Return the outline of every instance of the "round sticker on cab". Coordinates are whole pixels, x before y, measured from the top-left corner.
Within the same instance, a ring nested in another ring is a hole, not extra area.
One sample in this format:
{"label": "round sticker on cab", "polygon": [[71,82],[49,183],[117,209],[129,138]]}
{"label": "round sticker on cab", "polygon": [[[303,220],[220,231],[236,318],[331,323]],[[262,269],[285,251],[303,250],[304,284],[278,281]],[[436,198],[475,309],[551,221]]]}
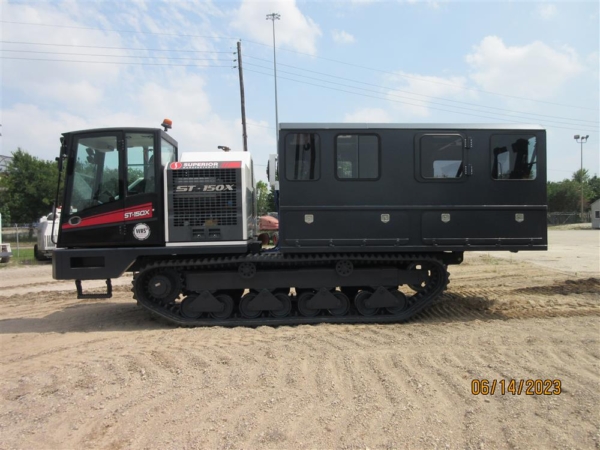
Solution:
{"label": "round sticker on cab", "polygon": [[141,240],[145,240],[149,237],[151,232],[150,228],[147,224],[143,223],[138,223],[133,229],[133,234],[136,239]]}

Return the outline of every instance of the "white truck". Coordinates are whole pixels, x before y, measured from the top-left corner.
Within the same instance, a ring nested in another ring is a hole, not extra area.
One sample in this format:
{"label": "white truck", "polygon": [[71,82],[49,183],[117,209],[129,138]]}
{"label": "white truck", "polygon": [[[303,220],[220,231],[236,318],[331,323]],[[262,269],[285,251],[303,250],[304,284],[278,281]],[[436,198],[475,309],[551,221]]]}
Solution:
{"label": "white truck", "polygon": [[37,243],[34,247],[34,255],[37,261],[46,261],[52,259],[52,254],[55,249],[55,243],[57,239],[59,226],[61,209],[57,207],[56,214],[51,213],[47,216],[42,217],[37,228]]}
{"label": "white truck", "polygon": [[0,263],[7,263],[9,262],[12,255],[10,244],[6,243],[2,243],[2,216],[0,213]]}

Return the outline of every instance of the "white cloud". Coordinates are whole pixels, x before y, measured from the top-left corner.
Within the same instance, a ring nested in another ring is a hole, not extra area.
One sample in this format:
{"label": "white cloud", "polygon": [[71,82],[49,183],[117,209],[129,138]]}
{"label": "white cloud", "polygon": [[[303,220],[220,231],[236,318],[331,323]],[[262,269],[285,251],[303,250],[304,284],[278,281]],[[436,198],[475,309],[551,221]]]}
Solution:
{"label": "white cloud", "polygon": [[243,0],[239,9],[234,12],[230,26],[243,33],[251,39],[257,40],[265,44],[272,45],[272,23],[266,21],[266,15],[275,12],[281,15],[281,19],[276,21],[276,45],[311,54],[316,54],[316,41],[322,34],[318,25],[309,17],[304,15],[297,6],[295,0],[290,0],[275,2],[257,2],[250,0]]}
{"label": "white cloud", "polygon": [[568,48],[555,49],[539,41],[521,46],[506,46],[500,38],[495,36],[488,36],[473,48],[473,53],[466,55],[466,61],[471,67],[472,72],[470,76],[481,88],[495,92],[538,99],[546,99],[554,97],[565,82],[579,74],[583,68],[576,53]]}
{"label": "white cloud", "polygon": [[143,84],[136,96],[133,103],[139,106],[140,111],[154,111],[159,104],[162,112],[173,120],[179,120],[183,119],[192,122],[207,118],[212,109],[208,98],[204,90],[205,82],[203,78],[199,75],[187,74],[184,71],[172,70],[170,78],[177,81],[165,85],[155,81],[149,81]]}
{"label": "white cloud", "polygon": [[332,32],[332,36],[334,41],[339,44],[350,44],[355,42],[355,40],[354,36],[346,32],[346,31],[334,29]]}
{"label": "white cloud", "polygon": [[[0,154],[9,154],[18,147],[23,147],[36,157],[51,160],[57,155],[60,132],[107,127],[158,127],[164,116],[174,120],[173,136],[179,141],[181,151],[200,150],[217,150],[217,145],[227,145],[236,150],[242,150],[241,120],[222,117],[210,104],[207,72],[203,69],[162,66],[23,61],[3,62],[2,93],[5,100],[0,113],[2,120],[2,137],[0,141]],[[14,21],[34,23],[52,23],[75,27],[91,24],[95,27],[122,28],[144,31],[151,29],[160,32],[175,30],[180,34],[198,34],[198,15],[201,22],[212,15],[222,14],[212,6],[189,10],[189,5],[171,5],[170,9],[178,9],[177,14],[164,14],[159,25],[145,14],[146,2],[123,5],[131,13],[123,16],[128,26],[106,19],[102,12],[102,3],[81,5],[77,3],[62,4],[3,4],[3,12]],[[196,38],[192,40],[173,36],[162,36],[158,41],[145,35],[136,36],[72,28],[11,26],[3,30],[3,39],[44,44],[71,44],[79,46],[170,48],[202,50],[216,49],[212,41]],[[53,47],[45,45],[20,47],[20,49],[43,51],[124,55],[133,53],[126,50],[96,49],[85,47]],[[274,148],[273,139],[263,132],[249,129],[250,141],[258,146]],[[32,58],[69,59],[67,55],[44,55],[33,54]],[[227,72],[219,81],[220,85],[228,85]],[[208,25],[201,32],[207,35],[215,34]],[[72,59],[93,59],[86,56],[77,56]],[[120,62],[129,59],[105,58]],[[131,16],[140,16],[140,20],[130,20]],[[177,23],[172,22],[172,17],[178,17]],[[148,56],[151,52],[135,53]],[[130,9],[138,9],[139,15]]]}
{"label": "white cloud", "polygon": [[389,123],[393,121],[391,117],[388,112],[383,109],[379,108],[363,108],[355,111],[351,113],[347,113],[343,118],[343,122],[350,123]]}
{"label": "white cloud", "polygon": [[388,77],[398,88],[387,91],[387,98],[394,103],[395,108],[411,118],[425,118],[431,115],[430,107],[443,108],[443,105],[432,105],[427,102],[436,102],[443,103],[443,99],[463,99],[467,96],[474,96],[463,89],[467,86],[467,79],[463,77],[442,77],[407,73],[399,70],[396,75]]}
{"label": "white cloud", "polygon": [[[112,58],[88,56],[95,54],[110,54],[115,56],[112,60],[123,60],[118,57],[126,54],[123,50],[103,49],[93,49],[87,46],[124,47],[123,43],[118,35],[96,30],[83,30],[72,28],[32,26],[22,26],[11,24],[4,26],[3,38],[12,42],[24,42],[33,44],[3,44],[4,56],[20,59],[3,61],[2,89],[18,94],[36,104],[59,100],[64,104],[77,108],[83,104],[91,106],[97,103],[102,96],[103,89],[117,82],[125,66],[121,65],[98,64]],[[80,10],[78,4],[69,4],[68,13],[62,12],[60,6],[44,3],[37,5],[7,3],[3,5],[5,16],[16,22],[51,24],[76,27],[86,23],[93,23],[100,27],[107,26],[108,22],[104,16],[91,8]],[[71,14],[79,14],[81,22],[72,19]],[[78,61],[88,61],[88,63],[66,62],[71,60]],[[47,61],[30,61],[29,59],[42,60]]]}
{"label": "white cloud", "polygon": [[59,139],[61,132],[73,130],[91,128],[89,122],[79,116],[59,111],[45,111],[37,106],[29,104],[17,104],[10,108],[2,110],[2,137],[0,141],[0,154],[9,155],[19,147],[24,149],[34,156],[47,160],[52,160],[58,155],[59,147]]}
{"label": "white cloud", "polygon": [[539,4],[536,10],[536,14],[540,17],[545,20],[549,20],[554,18],[558,15],[558,11],[556,5],[554,4]]}

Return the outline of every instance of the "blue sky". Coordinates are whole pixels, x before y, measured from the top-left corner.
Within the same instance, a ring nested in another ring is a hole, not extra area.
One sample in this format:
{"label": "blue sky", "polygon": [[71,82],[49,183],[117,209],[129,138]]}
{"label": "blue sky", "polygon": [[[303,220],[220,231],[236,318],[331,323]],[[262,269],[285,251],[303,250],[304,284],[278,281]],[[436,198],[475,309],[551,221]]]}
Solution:
{"label": "blue sky", "polygon": [[440,2],[428,1],[274,2],[142,1],[122,2],[96,1],[1,1],[2,89],[0,155],[8,155],[18,147],[47,160],[57,156],[60,132],[91,128],[129,126],[158,127],[165,116],[175,122],[171,134],[180,142],[180,151],[216,151],[219,144],[242,150],[239,85],[234,52],[238,38],[242,43],[249,148],[261,173],[275,147],[275,121],[273,67],[272,24],[264,16],[277,11],[282,19],[276,22],[279,122],[519,123],[540,124],[548,128],[549,180],[567,179],[580,165],[580,148],[573,138],[574,134],[591,135],[583,148],[584,167],[592,174],[599,174],[599,10],[597,2]]}

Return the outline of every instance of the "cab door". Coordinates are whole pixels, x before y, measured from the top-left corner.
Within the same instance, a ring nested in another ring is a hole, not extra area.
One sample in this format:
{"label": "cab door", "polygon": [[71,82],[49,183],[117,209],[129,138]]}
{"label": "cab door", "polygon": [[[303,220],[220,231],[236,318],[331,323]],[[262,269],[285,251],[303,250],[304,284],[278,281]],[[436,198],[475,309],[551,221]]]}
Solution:
{"label": "cab door", "polygon": [[137,131],[125,131],[125,155],[124,177],[126,186],[124,215],[125,229],[124,239],[127,246],[154,245],[164,242],[164,226],[161,213],[162,207],[162,199],[159,195],[162,191],[162,170],[159,137],[156,130],[141,130]]}
{"label": "cab door", "polygon": [[85,133],[70,135],[70,155],[65,183],[66,203],[62,208],[61,227],[58,246],[65,247],[94,247],[121,246],[124,241],[124,222],[123,218],[124,202],[124,192],[121,171],[123,157],[123,132],[108,130],[104,132]]}

